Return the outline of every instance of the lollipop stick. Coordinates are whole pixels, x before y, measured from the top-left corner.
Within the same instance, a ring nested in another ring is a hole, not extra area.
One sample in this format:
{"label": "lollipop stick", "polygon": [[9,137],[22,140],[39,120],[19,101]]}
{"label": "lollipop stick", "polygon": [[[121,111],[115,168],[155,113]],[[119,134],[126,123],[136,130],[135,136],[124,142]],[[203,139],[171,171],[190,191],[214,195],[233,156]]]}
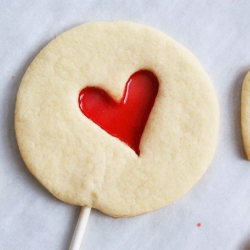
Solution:
{"label": "lollipop stick", "polygon": [[74,233],[69,250],[79,250],[81,245],[82,240],[84,233],[88,220],[91,210],[91,208],[89,207],[82,207],[77,223]]}

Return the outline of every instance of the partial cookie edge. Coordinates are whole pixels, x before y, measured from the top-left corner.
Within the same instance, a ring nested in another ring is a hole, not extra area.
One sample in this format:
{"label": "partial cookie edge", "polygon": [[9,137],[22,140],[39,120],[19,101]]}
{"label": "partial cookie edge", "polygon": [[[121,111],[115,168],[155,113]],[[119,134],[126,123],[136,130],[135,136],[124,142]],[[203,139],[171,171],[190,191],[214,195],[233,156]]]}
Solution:
{"label": "partial cookie edge", "polygon": [[244,151],[247,159],[250,160],[250,114],[250,71],[248,71],[243,81],[242,87],[241,98],[241,128]]}

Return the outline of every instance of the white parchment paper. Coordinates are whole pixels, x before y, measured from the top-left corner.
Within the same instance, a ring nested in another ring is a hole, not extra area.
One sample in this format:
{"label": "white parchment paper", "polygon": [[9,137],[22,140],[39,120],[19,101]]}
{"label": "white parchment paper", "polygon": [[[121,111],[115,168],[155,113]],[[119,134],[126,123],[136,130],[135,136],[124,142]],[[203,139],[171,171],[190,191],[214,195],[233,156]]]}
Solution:
{"label": "white parchment paper", "polygon": [[38,52],[51,40],[68,29],[85,22],[99,21],[127,20],[149,25],[164,32],[193,52],[208,73],[218,94],[221,116],[218,146],[212,164],[203,178],[191,191],[172,205],[148,214],[128,219],[114,219],[94,210],[91,213],[81,249],[99,250],[136,250],[140,249],[161,250],[209,250],[213,249],[224,250],[249,250],[250,243],[250,162],[246,161],[243,151],[240,127],[240,95],[243,78],[250,67],[250,0],[222,0],[218,1],[204,0],[164,0],[146,1],[76,0],[72,1],[46,0],[35,1],[23,0],[16,1],[0,0],[0,154],[0,250],[64,250],[68,249],[80,209],[57,200],[44,189],[27,170],[19,154],[13,127],[15,99],[20,82],[25,71]]}

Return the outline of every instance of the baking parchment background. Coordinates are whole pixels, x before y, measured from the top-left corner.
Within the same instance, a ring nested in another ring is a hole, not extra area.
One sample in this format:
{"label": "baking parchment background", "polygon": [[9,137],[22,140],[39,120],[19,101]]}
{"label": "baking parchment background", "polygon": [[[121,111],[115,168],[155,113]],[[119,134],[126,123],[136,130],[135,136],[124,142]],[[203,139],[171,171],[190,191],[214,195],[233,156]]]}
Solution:
{"label": "baking parchment background", "polygon": [[[91,21],[104,21],[127,20],[149,25],[164,32],[193,52],[209,75],[217,92],[220,108],[220,127],[217,149],[210,167],[199,183],[183,197],[171,205],[157,211],[133,218],[114,219],[92,209],[81,249],[98,250],[138,250],[142,249],[161,250],[210,250],[215,249],[224,250],[248,250],[250,246],[250,162],[246,161],[243,150],[240,126],[240,102],[241,86],[245,75],[250,68],[250,0],[204,0],[164,0],[116,1],[102,0],[70,1],[44,0],[36,1],[22,0],[16,1],[0,0],[0,154],[0,250],[66,250],[69,246],[80,210],[79,207],[66,204],[58,200],[45,190],[27,170],[19,154],[13,126],[15,99],[20,82],[28,66],[40,50],[50,41],[61,33],[77,25]],[[202,224],[199,228],[196,223]]]}

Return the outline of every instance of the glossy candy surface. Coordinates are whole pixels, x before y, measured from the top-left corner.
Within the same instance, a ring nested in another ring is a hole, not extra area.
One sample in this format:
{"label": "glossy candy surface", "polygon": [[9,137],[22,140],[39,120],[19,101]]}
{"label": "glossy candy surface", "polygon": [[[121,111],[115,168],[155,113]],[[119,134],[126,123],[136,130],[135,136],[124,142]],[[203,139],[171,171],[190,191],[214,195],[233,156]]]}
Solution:
{"label": "glossy candy surface", "polygon": [[139,147],[141,138],[149,116],[154,104],[158,91],[159,85],[157,77],[151,72],[147,70],[141,70],[136,72],[130,77],[125,86],[123,97],[118,103],[106,92],[103,89],[95,87],[86,87],[80,91],[78,100],[80,109],[84,115],[90,119],[108,133],[124,142],[135,151],[138,156],[140,152]]}

